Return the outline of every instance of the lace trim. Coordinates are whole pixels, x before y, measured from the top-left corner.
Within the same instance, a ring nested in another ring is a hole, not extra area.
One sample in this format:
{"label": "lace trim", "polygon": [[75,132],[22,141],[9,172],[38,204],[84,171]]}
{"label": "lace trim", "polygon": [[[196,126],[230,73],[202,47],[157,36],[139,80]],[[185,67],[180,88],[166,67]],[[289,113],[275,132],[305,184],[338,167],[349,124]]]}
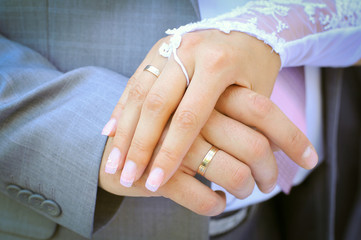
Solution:
{"label": "lace trim", "polygon": [[[307,2],[303,0],[278,0],[266,1],[262,0],[249,2],[243,7],[236,8],[230,12],[211,19],[205,19],[199,22],[189,24],[176,28],[167,30],[165,34],[173,35],[169,44],[162,45],[159,52],[162,56],[169,58],[173,52],[187,79],[187,86],[189,83],[188,74],[180,60],[176,55],[176,49],[180,46],[182,37],[186,33],[200,30],[213,29],[217,29],[225,33],[229,33],[232,31],[237,31],[246,33],[258,39],[271,46],[275,52],[281,55],[284,50],[284,46],[287,41],[278,34],[284,30],[289,28],[288,24],[282,21],[281,17],[286,17],[292,7],[301,7],[311,23],[315,24],[318,22],[324,31],[345,27],[361,25],[361,2],[358,0],[340,0],[336,1],[336,11],[332,13],[330,7],[323,3]],[[270,33],[258,28],[258,15],[268,16],[276,21],[275,31]],[[244,18],[237,20],[240,16],[244,16]],[[325,11],[316,11],[320,9],[325,9]]]}
{"label": "lace trim", "polygon": [[324,26],[324,30],[328,30],[346,27],[355,26],[361,26],[361,2],[357,0],[337,0],[336,3],[336,12],[332,12],[328,14],[320,13],[319,21]]}

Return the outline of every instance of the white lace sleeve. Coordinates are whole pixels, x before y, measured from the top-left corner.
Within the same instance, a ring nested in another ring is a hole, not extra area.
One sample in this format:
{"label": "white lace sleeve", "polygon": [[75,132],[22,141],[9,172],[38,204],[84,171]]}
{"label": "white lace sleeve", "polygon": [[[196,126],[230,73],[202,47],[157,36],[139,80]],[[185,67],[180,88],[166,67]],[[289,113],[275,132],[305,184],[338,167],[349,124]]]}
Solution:
{"label": "white lace sleeve", "polygon": [[361,0],[272,0],[270,1],[251,1],[243,7],[237,8],[230,12],[211,19],[205,19],[202,21],[182,26],[177,29],[169,30],[165,33],[173,35],[169,45],[166,44],[161,47],[160,52],[163,56],[169,57],[172,52],[175,55],[177,62],[183,67],[180,61],[176,55],[176,50],[180,45],[182,35],[188,32],[209,29],[217,29],[226,33],[233,31],[238,31],[246,33],[263,41],[272,47],[274,51],[280,55],[282,67],[306,65],[323,66],[348,66],[358,61],[361,57]]}

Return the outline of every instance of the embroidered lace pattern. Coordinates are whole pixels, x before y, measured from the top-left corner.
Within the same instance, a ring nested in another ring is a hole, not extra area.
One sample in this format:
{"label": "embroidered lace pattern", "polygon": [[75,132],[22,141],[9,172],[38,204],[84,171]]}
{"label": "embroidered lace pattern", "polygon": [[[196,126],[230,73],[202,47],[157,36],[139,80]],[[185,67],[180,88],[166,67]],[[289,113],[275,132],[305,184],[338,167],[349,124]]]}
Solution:
{"label": "embroidered lace pattern", "polygon": [[303,38],[310,35],[341,28],[356,27],[361,25],[361,1],[357,0],[326,0],[322,1],[308,0],[277,0],[263,1],[250,1],[245,6],[237,8],[230,12],[211,19],[205,19],[199,22],[187,24],[178,28],[166,30],[166,33],[172,36],[169,44],[163,44],[159,51],[160,54],[165,57],[170,57],[173,52],[175,59],[181,67],[187,79],[187,84],[189,83],[188,74],[176,53],[176,49],[181,45],[182,36],[186,33],[200,30],[211,29],[217,29],[223,32],[228,33],[235,31],[243,32],[253,36],[271,46],[275,52],[281,55],[281,60],[286,44]]}

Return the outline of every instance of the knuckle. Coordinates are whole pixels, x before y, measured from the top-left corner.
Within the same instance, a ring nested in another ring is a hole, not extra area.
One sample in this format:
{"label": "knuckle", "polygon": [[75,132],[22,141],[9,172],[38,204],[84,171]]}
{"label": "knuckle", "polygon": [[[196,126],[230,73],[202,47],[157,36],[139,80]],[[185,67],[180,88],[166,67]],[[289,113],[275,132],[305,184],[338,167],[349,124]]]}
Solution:
{"label": "knuckle", "polygon": [[230,178],[230,190],[233,192],[238,192],[243,189],[245,183],[248,177],[250,177],[250,170],[246,170],[250,168],[245,168],[240,166],[233,172]]}
{"label": "knuckle", "polygon": [[208,215],[206,216],[212,215],[212,214],[217,207],[218,203],[218,199],[214,196],[210,196],[206,199],[201,201],[200,202],[198,206],[198,210],[199,214],[204,215]]}
{"label": "knuckle", "polygon": [[226,89],[225,93],[227,94],[228,98],[238,99],[242,99],[244,94],[244,89],[240,87],[235,85],[232,85]]}
{"label": "knuckle", "polygon": [[214,71],[215,69],[219,69],[226,65],[229,59],[229,55],[225,48],[214,46],[205,53],[205,59],[207,59],[205,63],[206,65],[205,64],[206,69]]}
{"label": "knuckle", "polygon": [[139,82],[133,83],[129,91],[129,98],[136,101],[142,101],[145,97],[147,93],[143,85]]}
{"label": "knuckle", "polygon": [[122,101],[118,101],[118,102],[115,107],[115,109],[119,110],[123,110],[125,107],[125,103]]}
{"label": "knuckle", "polygon": [[168,162],[167,163],[172,165],[173,166],[178,165],[179,159],[178,154],[173,150],[166,148],[167,147],[162,147],[159,152],[158,154],[164,159]]}
{"label": "knuckle", "polygon": [[176,114],[175,119],[175,124],[181,129],[195,130],[197,126],[198,122],[197,116],[194,112],[187,110],[183,110]]}
{"label": "knuckle", "polygon": [[126,145],[127,143],[127,138],[122,136],[118,136],[114,138],[112,142],[112,146],[117,148],[122,151]]}
{"label": "knuckle", "polygon": [[268,140],[264,137],[260,136],[258,136],[254,138],[251,143],[251,150],[253,155],[257,161],[263,160],[267,155],[268,151],[270,147]]}
{"label": "knuckle", "polygon": [[160,94],[156,93],[150,93],[146,98],[144,105],[144,107],[145,109],[153,112],[157,112],[158,113],[163,111],[166,106],[166,102],[164,98]]}
{"label": "knuckle", "polygon": [[118,125],[116,130],[116,134],[114,140],[114,144],[120,141],[120,140],[127,139],[128,139],[129,135],[128,137],[128,131],[125,129],[120,126],[122,125]]}
{"label": "knuckle", "polygon": [[142,141],[137,138],[133,138],[131,145],[131,146],[135,152],[140,153],[148,152],[150,150],[150,146],[143,141]]}
{"label": "knuckle", "polygon": [[290,146],[294,147],[299,146],[301,141],[302,141],[302,136],[303,136],[300,131],[295,130],[291,132],[288,136],[287,142],[289,145]]}
{"label": "knuckle", "polygon": [[253,107],[252,109],[255,115],[261,118],[265,118],[272,112],[273,108],[273,104],[271,101],[271,100],[264,96],[259,94],[254,94],[251,98],[251,103]]}
{"label": "knuckle", "polygon": [[182,40],[182,49],[188,50],[193,49],[194,49],[194,47],[201,43],[203,39],[202,35],[195,32],[193,33],[191,33],[185,34]]}

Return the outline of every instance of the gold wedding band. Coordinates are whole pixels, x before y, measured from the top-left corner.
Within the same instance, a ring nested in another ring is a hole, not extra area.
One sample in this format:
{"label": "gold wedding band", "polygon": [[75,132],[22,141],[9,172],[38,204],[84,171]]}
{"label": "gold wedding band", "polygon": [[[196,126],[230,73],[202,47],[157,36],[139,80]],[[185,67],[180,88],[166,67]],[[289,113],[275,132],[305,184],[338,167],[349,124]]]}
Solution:
{"label": "gold wedding band", "polygon": [[204,176],[209,164],[212,160],[215,155],[219,149],[214,146],[212,146],[203,159],[201,163],[198,168],[198,171],[197,171],[200,175]]}
{"label": "gold wedding band", "polygon": [[158,78],[160,74],[160,70],[157,68],[151,65],[147,65],[144,69],[143,71],[147,71],[151,73],[157,77]]}

